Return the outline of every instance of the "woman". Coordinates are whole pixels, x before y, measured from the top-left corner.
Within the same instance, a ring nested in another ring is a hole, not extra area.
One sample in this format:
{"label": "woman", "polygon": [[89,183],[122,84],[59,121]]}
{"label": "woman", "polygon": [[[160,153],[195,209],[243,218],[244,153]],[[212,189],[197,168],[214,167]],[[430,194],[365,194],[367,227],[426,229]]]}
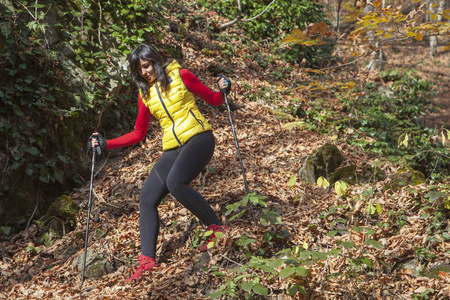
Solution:
{"label": "woman", "polygon": [[[189,210],[214,232],[226,230],[207,201],[189,185],[209,162],[213,155],[215,144],[212,128],[197,108],[194,95],[198,96],[211,105],[220,106],[225,102],[221,92],[214,92],[201,83],[199,79],[189,71],[182,68],[175,60],[164,66],[162,58],[156,49],[143,43],[131,52],[129,61],[132,76],[139,86],[138,106],[139,110],[134,131],[112,140],[105,140],[99,133],[94,133],[91,142],[91,147],[100,147],[104,150],[127,146],[137,143],[143,140],[146,135],[151,115],[155,116],[159,121],[163,131],[163,153],[152,169],[140,193],[139,201],[140,211],[140,227],[141,249],[142,253],[139,257],[139,266],[137,270],[126,282],[140,278],[142,271],[151,270],[157,267],[156,256],[157,237],[159,232],[159,218],[157,209],[162,200],[169,192],[183,205]],[[219,89],[229,94],[231,86],[228,79],[222,78],[218,82]],[[206,251],[207,243],[200,250]],[[214,238],[214,233],[210,238]]]}

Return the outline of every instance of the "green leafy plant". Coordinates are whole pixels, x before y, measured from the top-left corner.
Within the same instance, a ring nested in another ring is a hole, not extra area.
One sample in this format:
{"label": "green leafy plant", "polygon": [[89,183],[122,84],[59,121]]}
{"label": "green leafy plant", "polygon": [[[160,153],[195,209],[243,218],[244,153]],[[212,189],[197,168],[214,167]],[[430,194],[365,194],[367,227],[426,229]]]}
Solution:
{"label": "green leafy plant", "polygon": [[260,195],[259,196],[256,192],[252,192],[243,197],[243,199],[239,201],[232,204],[226,206],[227,211],[226,211],[225,215],[228,215],[232,213],[236,213],[228,220],[230,221],[236,218],[239,218],[243,216],[246,210],[244,209],[237,213],[236,212],[243,208],[247,208],[249,204],[256,206],[258,206],[267,207],[267,203],[264,200],[268,197]]}
{"label": "green leafy plant", "polygon": [[209,237],[213,234],[214,234],[214,237],[209,241],[207,245],[207,249],[211,249],[218,241],[219,240],[221,239],[226,235],[222,232],[214,232],[213,230],[209,230],[200,236],[205,240]]}
{"label": "green leafy plant", "polygon": [[11,227],[5,226],[1,226],[0,228],[0,232],[5,235],[9,235],[11,233],[12,229]]}
{"label": "green leafy plant", "polygon": [[[449,133],[446,129],[437,129],[426,127],[422,121],[422,117],[438,108],[432,100],[434,92],[431,82],[424,80],[410,72],[400,72],[396,70],[381,72],[380,76],[386,87],[381,88],[370,82],[362,88],[355,85],[351,94],[345,90],[335,92],[336,101],[342,105],[341,111],[331,108],[317,96],[315,100],[306,111],[305,121],[310,124],[309,128],[321,132],[330,133],[338,127],[340,132],[346,133],[346,138],[351,144],[360,148],[386,157],[388,161],[403,167],[411,167],[422,172],[428,177],[444,176],[450,164],[450,148],[448,147]],[[359,90],[365,93],[358,94]]]}
{"label": "green leafy plant", "polygon": [[344,197],[347,193],[347,192],[349,185],[349,184],[343,181],[337,181],[335,184],[335,190],[336,194],[340,197]]}
{"label": "green leafy plant", "polygon": [[[242,19],[248,19],[258,14],[268,8],[262,16],[249,22],[243,22],[238,26],[242,26],[249,36],[256,40],[260,39],[271,38],[277,35],[277,29],[285,33],[289,32],[293,26],[304,26],[305,23],[316,23],[325,20],[325,15],[321,4],[302,0],[288,1],[278,1],[267,7],[272,2],[268,0],[261,0],[253,1],[241,0],[242,10]],[[202,0],[197,3],[204,7],[228,18],[236,16],[238,8],[235,1],[229,0],[225,0],[220,2],[208,0]]]}
{"label": "green leafy plant", "polygon": [[268,296],[268,288],[263,285],[260,281],[261,275],[268,276],[269,279],[279,277],[284,280],[290,281],[291,283],[285,292],[289,295],[293,296],[298,293],[306,294],[305,284],[311,276],[311,271],[301,264],[306,264],[324,259],[328,256],[319,252],[309,251],[301,251],[301,247],[298,248],[286,249],[279,253],[283,258],[272,258],[268,259],[252,256],[248,262],[226,273],[214,274],[222,277],[225,282],[215,293],[208,295],[212,298],[216,298],[225,295],[247,295],[247,299],[251,299],[252,295],[260,295],[266,297]]}
{"label": "green leafy plant", "polygon": [[[430,219],[432,221],[430,226],[428,228],[429,242],[438,243],[441,241],[436,237],[440,237],[444,240],[448,240],[449,236],[446,228],[447,222],[447,217],[450,211],[450,190],[448,186],[443,184],[438,185],[432,185],[428,186],[428,191],[423,196],[424,201],[418,202],[416,206],[422,213],[421,217],[426,220]],[[414,194],[415,190],[409,190],[410,194]]]}
{"label": "green leafy plant", "polygon": [[251,244],[256,242],[256,240],[245,235],[241,235],[241,236],[237,242],[237,246],[238,245],[242,247],[246,247]]}
{"label": "green leafy plant", "polygon": [[260,221],[263,226],[268,226],[270,223],[274,225],[282,224],[281,219],[280,211],[276,209],[270,209],[272,210],[264,209],[263,210],[263,215],[260,219]]}
{"label": "green leafy plant", "polygon": [[[5,154],[7,164],[1,171],[0,197],[2,206],[39,200],[40,205],[46,205],[53,195],[44,195],[45,191],[61,192],[82,182],[80,173],[85,172],[83,156],[86,139],[92,131],[106,129],[112,136],[127,128],[130,119],[135,116],[136,109],[129,105],[117,105],[126,98],[116,90],[130,89],[130,79],[125,61],[126,56],[135,46],[144,41],[158,40],[159,30],[166,23],[167,1],[158,0],[151,3],[139,0],[130,0],[115,2],[77,0],[60,2],[10,1],[2,5],[0,40],[0,58],[2,65],[0,76],[3,80],[0,90],[0,115],[0,138],[5,142],[0,145],[0,152]],[[1,219],[12,218],[17,207],[17,214],[22,212],[20,206],[14,205],[7,216],[1,215]],[[107,110],[114,112],[101,120],[94,119]],[[19,184],[28,181],[32,191]],[[36,199],[30,195],[41,195],[42,199]]]}
{"label": "green leafy plant", "polygon": [[26,250],[26,253],[35,254],[33,253],[38,254],[41,252],[41,251],[45,249],[45,247],[36,247],[32,245],[28,245],[30,246],[27,246],[25,250]]}
{"label": "green leafy plant", "polygon": [[430,297],[435,293],[434,289],[428,289],[424,291],[420,293],[421,294],[415,293],[411,294],[411,298],[415,300],[424,300],[431,299]]}
{"label": "green leafy plant", "polygon": [[323,188],[327,188],[329,187],[329,183],[327,179],[321,176],[317,179],[317,182],[316,182],[319,187]]}

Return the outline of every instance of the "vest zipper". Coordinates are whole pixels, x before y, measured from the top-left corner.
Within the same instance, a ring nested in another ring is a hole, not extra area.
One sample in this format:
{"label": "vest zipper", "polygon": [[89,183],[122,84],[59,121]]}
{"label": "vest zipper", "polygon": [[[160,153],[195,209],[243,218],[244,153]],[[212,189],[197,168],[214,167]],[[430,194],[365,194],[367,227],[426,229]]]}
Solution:
{"label": "vest zipper", "polygon": [[161,103],[167,115],[171,121],[173,125],[172,128],[173,133],[176,140],[179,144],[181,146],[183,145],[179,139],[178,138],[175,131],[175,123],[166,106],[165,105],[162,97],[159,90],[158,84],[156,81],[155,86],[156,90]]}
{"label": "vest zipper", "polygon": [[195,115],[192,110],[189,110],[190,114],[194,117],[194,120],[195,118],[200,125],[201,125],[203,130],[205,129],[204,125],[202,120],[198,119]]}

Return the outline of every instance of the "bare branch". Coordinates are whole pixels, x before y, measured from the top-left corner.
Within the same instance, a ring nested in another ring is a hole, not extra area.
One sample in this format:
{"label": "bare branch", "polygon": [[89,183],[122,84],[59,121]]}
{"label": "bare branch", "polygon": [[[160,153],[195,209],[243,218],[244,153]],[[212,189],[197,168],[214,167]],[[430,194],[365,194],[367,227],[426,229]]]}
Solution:
{"label": "bare branch", "polygon": [[220,27],[219,25],[219,29],[223,29],[236,23],[241,22],[248,22],[253,20],[259,17],[266,12],[269,8],[276,0],[273,0],[261,13],[254,17],[249,19],[242,20],[242,10],[240,0],[237,0],[238,4],[238,10],[236,18],[232,21],[221,25]]}
{"label": "bare branch", "polygon": [[261,13],[254,17],[250,19],[244,20],[242,20],[242,22],[246,22],[251,21],[257,18],[267,11],[269,8],[276,0],[273,0]]}

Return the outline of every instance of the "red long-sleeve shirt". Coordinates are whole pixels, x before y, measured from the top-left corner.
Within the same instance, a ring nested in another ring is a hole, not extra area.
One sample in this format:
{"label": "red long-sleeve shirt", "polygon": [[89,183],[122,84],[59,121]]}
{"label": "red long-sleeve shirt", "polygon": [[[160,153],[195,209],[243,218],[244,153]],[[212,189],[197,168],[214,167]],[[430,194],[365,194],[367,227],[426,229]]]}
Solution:
{"label": "red long-sleeve shirt", "polygon": [[[146,136],[149,125],[151,114],[149,110],[145,105],[139,94],[138,99],[138,114],[135,126],[133,131],[114,139],[107,140],[107,149],[111,149],[133,145],[143,140]],[[215,106],[221,106],[225,101],[220,92],[215,92],[207,87],[192,73],[186,69],[180,69],[180,74],[183,81],[189,91],[198,96],[209,104]]]}

